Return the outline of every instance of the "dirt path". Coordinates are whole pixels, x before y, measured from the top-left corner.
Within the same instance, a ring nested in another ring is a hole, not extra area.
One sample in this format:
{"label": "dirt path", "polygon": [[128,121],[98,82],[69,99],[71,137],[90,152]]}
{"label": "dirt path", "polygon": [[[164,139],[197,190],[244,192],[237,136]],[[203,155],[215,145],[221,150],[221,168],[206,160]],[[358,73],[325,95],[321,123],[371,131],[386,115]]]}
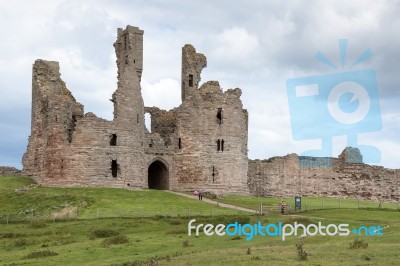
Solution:
{"label": "dirt path", "polygon": [[[257,210],[253,209],[246,208],[230,204],[222,203],[214,200],[208,199],[203,197],[202,201],[211,204],[215,205],[220,207],[233,209],[250,213],[255,214],[256,214]],[[198,200],[198,197],[184,193],[174,191],[166,190],[166,192],[192,199],[194,200]],[[327,218],[317,217],[307,216],[296,214],[288,214],[284,216],[300,217],[317,219],[321,219],[323,220]]]}
{"label": "dirt path", "polygon": [[[237,210],[251,213],[255,214],[256,212],[256,210],[251,209],[237,206],[229,204],[219,202],[209,199],[203,197],[203,199],[202,201],[207,203],[215,205],[220,207],[233,209]],[[198,197],[194,197],[193,195],[189,195],[184,193],[173,191],[166,191],[168,192],[177,195],[186,197],[194,200],[198,200]]]}

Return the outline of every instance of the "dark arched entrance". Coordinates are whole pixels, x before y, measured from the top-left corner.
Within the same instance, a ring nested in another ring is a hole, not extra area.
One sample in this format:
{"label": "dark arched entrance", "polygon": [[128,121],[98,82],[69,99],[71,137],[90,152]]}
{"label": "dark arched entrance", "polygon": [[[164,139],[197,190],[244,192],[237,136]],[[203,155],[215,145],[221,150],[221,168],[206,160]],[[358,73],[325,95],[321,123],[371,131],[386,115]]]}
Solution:
{"label": "dark arched entrance", "polygon": [[150,189],[168,190],[169,188],[169,175],[167,166],[165,164],[158,160],[157,160],[150,164],[150,165],[148,169],[148,184]]}

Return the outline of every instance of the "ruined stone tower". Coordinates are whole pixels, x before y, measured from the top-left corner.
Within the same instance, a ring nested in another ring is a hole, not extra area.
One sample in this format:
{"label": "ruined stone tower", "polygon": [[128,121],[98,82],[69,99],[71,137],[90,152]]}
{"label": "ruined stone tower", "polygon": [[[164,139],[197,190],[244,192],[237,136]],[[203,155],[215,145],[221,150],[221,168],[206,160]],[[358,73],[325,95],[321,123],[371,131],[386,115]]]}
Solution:
{"label": "ruined stone tower", "polygon": [[[118,69],[118,87],[111,99],[114,105],[114,120],[110,121],[99,118],[92,113],[84,113],[82,105],[76,101],[61,79],[57,62],[37,60],[33,67],[32,98],[32,128],[27,151],[23,158],[23,174],[36,178],[39,183],[52,186],[97,186],[188,190],[198,188],[218,194],[231,193],[248,193],[247,178],[247,111],[242,108],[240,89],[233,89],[223,92],[217,81],[209,81],[199,87],[201,71],[206,65],[206,57],[198,53],[192,45],[185,45],[182,50],[182,105],[170,111],[162,110],[156,107],[145,107],[141,93],[140,81],[143,69],[143,31],[136,27],[128,26],[124,30],[118,29],[117,39],[114,44]],[[145,113],[151,113],[151,132],[146,129],[144,122]]]}

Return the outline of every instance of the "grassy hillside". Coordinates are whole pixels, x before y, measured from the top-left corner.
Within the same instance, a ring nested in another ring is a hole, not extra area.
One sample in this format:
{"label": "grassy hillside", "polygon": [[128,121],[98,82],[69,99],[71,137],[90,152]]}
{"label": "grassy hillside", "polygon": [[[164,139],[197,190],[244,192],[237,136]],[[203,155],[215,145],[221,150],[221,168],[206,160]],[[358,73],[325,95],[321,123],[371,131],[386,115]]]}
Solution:
{"label": "grassy hillside", "polygon": [[41,187],[22,192],[14,192],[14,189],[34,183],[32,179],[21,177],[0,177],[0,215],[1,223],[8,215],[10,220],[33,219],[53,219],[55,215],[58,218],[74,218],[77,214],[78,218],[89,219],[111,217],[141,217],[158,215],[165,216],[184,216],[203,215],[236,214],[236,211],[212,206],[203,202],[196,201],[162,191],[154,190],[146,190],[136,191],[123,189],[101,188],[49,188]]}
{"label": "grassy hillside", "polygon": [[[293,236],[284,241],[277,237],[257,237],[247,242],[244,237],[215,236],[206,236],[202,233],[199,237],[187,235],[187,224],[190,218],[169,218],[157,217],[149,218],[84,220],[61,222],[41,222],[0,225],[0,265],[109,265],[277,265],[397,265],[400,258],[400,224],[398,212],[356,210],[343,210],[339,213],[333,209],[307,213],[313,218],[273,216],[261,219],[255,216],[249,217],[221,216],[197,218],[197,223],[228,223],[238,219],[243,223],[251,222],[274,223],[281,221],[285,223],[301,222],[305,224],[320,221],[331,223],[347,222],[353,225],[365,224],[370,225],[380,224],[386,227],[384,237],[362,237],[363,241],[368,242],[368,248],[350,249],[350,244],[357,238],[351,235],[347,237],[326,237],[318,236],[305,238],[304,249],[310,254],[306,262],[298,261],[295,244],[299,242],[299,238]],[[55,256],[44,256],[50,254]]]}
{"label": "grassy hillside", "polygon": [[[193,235],[188,237],[187,228],[190,218],[176,210],[197,210],[203,214],[211,213],[214,207],[204,203],[184,198],[162,191],[132,191],[120,189],[76,189],[40,188],[21,193],[14,192],[15,188],[32,183],[32,180],[20,177],[0,177],[0,213],[14,213],[20,210],[33,209],[35,215],[50,212],[60,212],[68,208],[77,208],[79,217],[94,218],[90,215],[98,211],[106,213],[118,213],[118,209],[133,210],[149,209],[154,211],[167,207],[177,215],[169,217],[157,212],[141,216],[140,213],[133,218],[113,218],[103,219],[53,220],[40,221],[36,215],[34,221],[20,222],[5,224],[3,215],[0,224],[0,265],[163,265],[398,265],[400,258],[400,212],[396,210],[382,209],[336,209],[314,210],[301,213],[300,216],[282,216],[274,214],[262,217],[253,215],[237,216],[235,211],[219,210],[226,215],[202,216],[195,215],[196,223],[226,224],[236,221],[253,224],[259,222],[263,224],[283,222],[283,224],[298,222],[306,225],[312,223],[334,224],[347,223],[352,227],[378,225],[385,227],[383,236],[367,236],[357,237],[352,234],[346,237],[334,236],[310,236],[305,238],[303,248],[309,255],[306,261],[299,260],[296,246],[300,241],[300,237],[290,236],[285,242],[279,237],[256,236],[249,242],[243,237]],[[225,200],[245,206],[258,203],[261,198],[229,196]],[[357,239],[369,244],[366,248],[351,249],[349,245]],[[261,199],[275,205],[280,199]]]}

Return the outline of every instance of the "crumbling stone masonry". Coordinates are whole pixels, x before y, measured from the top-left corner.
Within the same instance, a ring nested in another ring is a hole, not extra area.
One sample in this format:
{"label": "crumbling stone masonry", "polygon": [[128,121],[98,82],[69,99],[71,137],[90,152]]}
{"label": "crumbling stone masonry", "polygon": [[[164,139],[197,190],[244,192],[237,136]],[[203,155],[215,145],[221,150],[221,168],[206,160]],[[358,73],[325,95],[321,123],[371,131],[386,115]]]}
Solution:
{"label": "crumbling stone masonry", "polygon": [[338,158],[325,158],[305,157],[292,154],[282,157],[274,157],[267,160],[249,160],[249,171],[248,175],[249,179],[250,193],[261,196],[274,197],[301,196],[323,196],[362,199],[392,201],[400,202],[400,170],[385,169],[384,167],[367,165],[362,163],[362,157],[358,149],[347,147]]}
{"label": "crumbling stone masonry", "polygon": [[[128,26],[123,30],[118,28],[118,37],[114,45],[116,53],[118,70],[118,87],[111,99],[114,105],[114,121],[103,120],[92,113],[84,113],[83,105],[77,102],[60,77],[58,62],[37,60],[33,66],[32,87],[32,127],[27,151],[23,158],[23,173],[36,179],[39,183],[49,186],[95,186],[189,190],[200,188],[216,194],[229,193],[248,194],[247,175],[248,168],[247,145],[247,135],[248,115],[240,100],[241,90],[237,88],[223,92],[217,81],[210,81],[200,85],[201,70],[206,66],[206,57],[198,52],[190,45],[185,45],[182,49],[182,105],[168,112],[155,107],[144,107],[140,83],[143,66],[143,31],[136,27]],[[145,128],[144,113],[151,113],[151,133]]]}
{"label": "crumbling stone masonry", "polygon": [[21,171],[13,167],[1,166],[0,167],[0,176],[17,176],[21,175]]}
{"label": "crumbling stone masonry", "polygon": [[[23,174],[35,178],[39,184],[50,186],[89,186],[191,190],[198,188],[214,194],[250,194],[276,197],[302,195],[317,195],[360,198],[379,200],[400,200],[400,170],[392,170],[363,164],[361,155],[357,149],[346,148],[338,158],[299,157],[295,154],[263,160],[248,160],[247,152],[248,126],[248,113],[243,107],[240,98],[242,91],[237,88],[223,92],[217,81],[209,81],[200,85],[202,69],[207,66],[206,56],[197,52],[192,45],[187,44],[182,49],[181,106],[168,111],[144,106],[140,83],[143,67],[143,31],[136,27],[128,26],[124,29],[118,29],[117,39],[114,44],[118,70],[118,86],[110,99],[114,105],[114,117],[112,121],[103,120],[92,113],[84,113],[84,106],[77,102],[60,77],[59,62],[36,60],[33,66],[32,83],[32,111],[31,134],[26,152],[23,158]],[[144,118],[146,113],[151,114],[151,133],[146,129]]]}

